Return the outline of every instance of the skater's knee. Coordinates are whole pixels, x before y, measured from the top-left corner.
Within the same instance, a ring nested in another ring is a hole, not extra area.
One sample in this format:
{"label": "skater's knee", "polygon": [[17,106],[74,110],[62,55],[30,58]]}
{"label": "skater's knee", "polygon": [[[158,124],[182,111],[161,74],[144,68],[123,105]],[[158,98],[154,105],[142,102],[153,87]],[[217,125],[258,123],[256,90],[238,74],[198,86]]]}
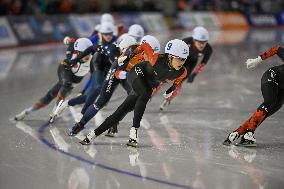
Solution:
{"label": "skater's knee", "polygon": [[140,93],[139,100],[140,100],[144,102],[148,102],[151,97],[151,92],[145,92],[141,94]]}
{"label": "skater's knee", "polygon": [[72,82],[67,80],[68,81],[63,81],[62,85],[65,89],[69,90],[67,89],[72,89]]}
{"label": "skater's knee", "polygon": [[50,102],[57,96],[50,93],[49,93],[41,99],[40,100],[41,103],[46,105],[50,103]]}

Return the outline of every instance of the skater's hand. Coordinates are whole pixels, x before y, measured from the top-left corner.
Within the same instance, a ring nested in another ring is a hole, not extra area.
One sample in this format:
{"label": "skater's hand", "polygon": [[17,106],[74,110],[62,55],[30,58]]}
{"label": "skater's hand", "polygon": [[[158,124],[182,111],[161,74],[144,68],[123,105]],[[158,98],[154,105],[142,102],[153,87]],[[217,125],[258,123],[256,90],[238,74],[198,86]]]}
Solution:
{"label": "skater's hand", "polygon": [[126,79],[128,76],[128,72],[120,70],[119,70],[115,72],[115,78],[120,79]]}
{"label": "skater's hand", "polygon": [[172,96],[173,93],[175,89],[173,86],[171,87],[165,92],[164,92],[163,96],[166,100],[167,99]]}
{"label": "skater's hand", "polygon": [[64,37],[63,42],[65,45],[69,45],[70,41],[70,37],[69,36],[65,36],[67,37]]}
{"label": "skater's hand", "polygon": [[256,57],[258,58],[251,59],[247,59],[246,63],[247,67],[247,69],[250,69],[256,67],[262,60],[260,56]]}
{"label": "skater's hand", "polygon": [[194,73],[190,75],[187,80],[187,83],[192,83],[193,82],[195,77],[196,77],[196,74]]}
{"label": "skater's hand", "polygon": [[119,57],[118,60],[118,65],[121,66],[123,65],[125,60],[126,60],[127,56],[121,56],[123,57]]}

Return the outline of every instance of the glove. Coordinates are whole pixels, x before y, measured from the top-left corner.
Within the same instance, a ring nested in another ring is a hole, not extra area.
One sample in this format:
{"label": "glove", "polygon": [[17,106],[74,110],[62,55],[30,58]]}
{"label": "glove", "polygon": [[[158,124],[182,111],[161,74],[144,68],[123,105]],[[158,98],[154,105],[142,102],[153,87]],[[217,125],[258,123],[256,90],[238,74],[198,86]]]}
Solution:
{"label": "glove", "polygon": [[128,75],[128,72],[119,70],[115,72],[115,78],[120,79],[126,79]]}
{"label": "glove", "polygon": [[173,92],[174,92],[175,88],[174,86],[171,86],[167,91],[163,93],[163,97],[166,99],[167,99],[172,96]]}
{"label": "glove", "polygon": [[194,73],[190,75],[187,80],[187,83],[192,83],[193,82],[195,77],[196,77],[196,74]]}
{"label": "glove", "polygon": [[70,39],[69,35],[68,37],[67,35],[65,38],[64,36],[63,42],[65,45],[69,45]]}
{"label": "glove", "polygon": [[118,60],[118,65],[121,66],[123,65],[125,60],[126,60],[127,56],[121,56],[123,57],[119,57]]}
{"label": "glove", "polygon": [[260,56],[256,57],[258,58],[252,59],[247,59],[246,63],[247,67],[247,69],[250,69],[256,67],[262,60]]}

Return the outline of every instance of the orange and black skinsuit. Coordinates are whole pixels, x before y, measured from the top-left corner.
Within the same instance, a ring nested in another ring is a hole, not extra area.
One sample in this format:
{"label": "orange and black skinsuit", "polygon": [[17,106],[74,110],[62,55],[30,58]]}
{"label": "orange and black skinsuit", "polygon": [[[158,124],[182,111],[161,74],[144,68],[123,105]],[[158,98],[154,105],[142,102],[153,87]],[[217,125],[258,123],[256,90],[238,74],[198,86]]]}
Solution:
{"label": "orange and black skinsuit", "polygon": [[[187,58],[186,62],[185,62],[184,66],[187,70],[187,74],[188,74],[186,78],[187,80],[187,82],[192,83],[197,75],[201,73],[207,64],[211,56],[213,51],[211,46],[208,42],[205,47],[202,51],[199,51],[195,46],[192,37],[188,37],[183,39],[182,39],[189,47],[189,57],[191,58]],[[168,99],[170,103],[181,91],[181,84],[180,87],[176,88],[176,89],[171,96]],[[162,86],[162,83],[158,88],[153,95],[155,95]]]}
{"label": "orange and black skinsuit", "polygon": [[145,43],[144,44],[137,46],[139,45],[134,45],[128,48],[121,56],[125,56],[127,57],[123,62],[125,63],[120,63],[119,65],[117,61],[113,64],[106,77],[103,84],[102,89],[100,92],[99,98],[97,99],[93,105],[88,105],[88,107],[84,113],[82,118],[79,122],[81,126],[84,125],[97,114],[97,112],[107,104],[112,96],[113,93],[119,84],[121,84],[126,91],[128,95],[131,91],[131,87],[128,83],[126,79],[120,79],[116,77],[114,77],[122,71],[130,71],[133,66],[137,64],[145,61],[143,54],[144,52],[151,61],[152,62],[156,60],[158,56],[156,53],[155,54],[149,44]]}
{"label": "orange and black skinsuit", "polygon": [[182,80],[186,77],[187,73],[186,69],[183,66],[181,69],[177,70],[171,67],[169,57],[166,53],[158,56],[157,60],[155,62],[145,61],[141,63],[135,65],[130,71],[127,79],[132,88],[131,92],[124,101],[117,109],[112,115],[111,115],[94,131],[96,136],[98,136],[114,125],[115,125],[126,116],[126,114],[134,110],[133,127],[138,128],[140,127],[140,123],[142,118],[148,102],[151,97],[154,88],[156,88],[161,82],[165,82],[167,80],[176,80],[170,90],[174,90],[178,86],[181,84]]}
{"label": "orange and black skinsuit", "polygon": [[[280,109],[284,102],[284,64],[280,64],[282,65],[272,67],[266,71],[263,75],[261,79],[261,89],[264,101],[257,109],[251,117],[236,130],[241,136],[247,132],[254,132],[259,125],[268,117],[275,113]],[[278,45],[272,48],[261,55],[261,59],[264,60],[276,54],[281,58],[284,63],[284,49]]]}

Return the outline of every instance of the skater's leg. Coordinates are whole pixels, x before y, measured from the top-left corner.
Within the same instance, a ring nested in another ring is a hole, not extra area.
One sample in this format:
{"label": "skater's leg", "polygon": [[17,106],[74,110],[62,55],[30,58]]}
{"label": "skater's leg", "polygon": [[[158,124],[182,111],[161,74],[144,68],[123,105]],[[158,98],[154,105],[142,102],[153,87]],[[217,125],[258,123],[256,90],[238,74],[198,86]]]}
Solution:
{"label": "skater's leg", "polygon": [[236,139],[241,135],[248,133],[248,134],[247,138],[251,138],[251,141],[245,140],[244,140],[245,136],[243,138],[242,136],[242,141],[248,141],[250,143],[254,143],[255,141],[253,134],[256,129],[265,119],[273,114],[280,109],[283,103],[283,101],[281,95],[282,94],[279,90],[278,84],[274,77],[270,77],[274,74],[270,73],[275,71],[270,69],[264,73],[261,82],[261,89],[264,100],[264,101],[257,109],[252,116],[239,127],[236,131],[232,132],[224,142],[223,144],[229,144]]}
{"label": "skater's leg", "polygon": [[81,112],[84,113],[88,107],[94,103],[101,91],[105,76],[105,72],[100,70],[97,70],[94,72],[95,76],[94,88],[91,89],[91,91],[89,91],[86,97],[86,100]]}
{"label": "skater's leg", "polygon": [[89,133],[86,137],[81,143],[82,144],[89,144],[91,140],[100,135],[115,124],[119,122],[121,120],[126,116],[128,112],[132,111],[134,109],[135,103],[138,97],[136,94],[131,92],[125,100],[117,109],[114,113],[107,118],[106,119],[99,127]]}
{"label": "skater's leg", "polygon": [[276,84],[272,83],[264,83],[261,87],[262,92],[264,100],[264,101],[257,109],[251,117],[243,124],[237,129],[238,133],[241,135],[249,131],[254,132],[257,127],[268,117],[272,115],[274,113],[281,108],[282,104],[282,103],[279,98],[278,91],[278,87]]}
{"label": "skater's leg", "polygon": [[69,100],[68,99],[68,104],[69,106],[73,106],[85,103],[87,95],[86,97],[86,94],[82,94],[82,95],[77,96]]}
{"label": "skater's leg", "polygon": [[32,106],[24,110],[19,114],[15,116],[15,120],[23,120],[25,116],[29,114],[34,111],[36,111],[44,107],[50,103],[56,96],[60,88],[60,84],[58,81],[47,93],[47,94],[38,101]]}

